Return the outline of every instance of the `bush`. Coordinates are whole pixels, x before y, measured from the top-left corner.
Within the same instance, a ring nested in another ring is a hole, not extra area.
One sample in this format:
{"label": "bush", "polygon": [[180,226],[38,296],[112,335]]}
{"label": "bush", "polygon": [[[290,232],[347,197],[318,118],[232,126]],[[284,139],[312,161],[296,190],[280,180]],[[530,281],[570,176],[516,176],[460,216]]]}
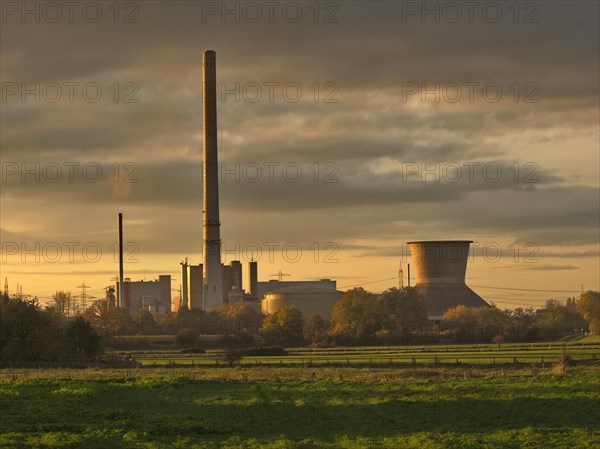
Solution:
{"label": "bush", "polygon": [[70,354],[75,357],[91,359],[98,356],[101,352],[101,336],[92,328],[91,324],[86,321],[80,316],[79,316],[69,324],[66,332],[67,340],[69,343]]}
{"label": "bush", "polygon": [[222,359],[227,362],[229,366],[233,366],[237,363],[239,363],[242,358],[241,350],[236,348],[226,348],[223,353],[222,355]]}
{"label": "bush", "polygon": [[502,334],[496,334],[492,339],[492,343],[500,345],[501,344],[505,342],[505,336]]}
{"label": "bush", "polygon": [[179,351],[179,353],[186,354],[202,354],[206,353],[206,350],[198,347],[193,347],[185,348]]}
{"label": "bush", "polygon": [[266,347],[248,348],[239,350],[242,356],[284,356],[289,354],[284,348],[277,346],[273,346],[271,347]]}
{"label": "bush", "polygon": [[553,370],[555,374],[566,374],[569,368],[575,365],[575,360],[564,350],[563,350],[560,357],[558,361],[554,366]]}
{"label": "bush", "polygon": [[177,347],[183,348],[187,348],[196,346],[196,342],[198,338],[198,332],[194,329],[188,328],[184,328],[186,329],[182,329],[177,333],[175,341]]}

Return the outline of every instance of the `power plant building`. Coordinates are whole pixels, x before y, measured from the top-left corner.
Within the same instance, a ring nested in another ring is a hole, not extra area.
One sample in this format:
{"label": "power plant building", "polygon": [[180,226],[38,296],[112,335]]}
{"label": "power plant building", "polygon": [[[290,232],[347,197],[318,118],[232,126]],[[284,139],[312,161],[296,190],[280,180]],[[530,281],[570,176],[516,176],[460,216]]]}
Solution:
{"label": "power plant building", "polygon": [[204,288],[203,275],[203,267],[202,263],[197,265],[189,265],[189,285],[190,297],[188,307],[190,309],[203,309],[203,292]]}
{"label": "power plant building", "polygon": [[161,315],[171,311],[171,275],[160,275],[158,279],[153,281],[131,281],[127,277],[123,283],[123,297],[124,305],[132,315],[141,309],[150,311],[151,313]]}
{"label": "power plant building", "polygon": [[[182,264],[182,297],[185,298],[185,292],[189,292],[189,302],[181,300],[178,308],[186,307],[190,309],[205,309],[204,304],[204,299],[203,264],[194,265],[188,264],[186,259]],[[231,304],[250,300],[241,287],[243,279],[242,276],[242,264],[238,261],[232,261],[230,265],[221,264],[222,290],[222,296],[220,304]]]}
{"label": "power plant building", "polygon": [[336,290],[336,281],[328,279],[324,279],[317,281],[284,281],[272,280],[268,282],[257,282],[258,295],[261,299],[261,309],[263,313],[268,314],[274,313],[285,305],[297,307],[302,313],[304,317],[314,314],[318,315],[325,319],[330,319],[333,307],[343,294],[343,292]]}
{"label": "power plant building", "polygon": [[445,240],[443,241],[419,241],[409,242],[412,256],[412,261],[416,276],[416,287],[418,291],[424,298],[429,319],[434,321],[441,320],[443,315],[446,311],[459,305],[471,307],[483,307],[490,306],[481,297],[467,286],[465,282],[466,270],[471,240]]}

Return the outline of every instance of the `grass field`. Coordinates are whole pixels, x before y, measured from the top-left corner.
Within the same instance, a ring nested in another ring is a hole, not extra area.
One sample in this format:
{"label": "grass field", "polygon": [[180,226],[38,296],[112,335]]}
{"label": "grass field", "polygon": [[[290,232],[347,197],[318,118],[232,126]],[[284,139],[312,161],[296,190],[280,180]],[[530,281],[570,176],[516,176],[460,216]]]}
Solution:
{"label": "grass field", "polygon": [[103,378],[85,370],[87,379],[51,378],[26,379],[0,383],[0,447],[5,448],[270,448],[509,448],[598,448],[600,384],[597,367],[587,366],[564,376],[546,374],[537,376],[510,375],[501,377],[440,380],[418,379],[407,381],[354,378],[352,370],[337,370],[338,377],[323,379],[333,373],[322,373],[314,379],[308,369],[286,369],[277,380],[198,380],[143,370],[145,375],[126,377],[116,372]]}
{"label": "grass field", "polygon": [[[487,345],[483,344],[457,345],[399,346],[351,347],[321,348],[316,349],[306,348],[290,348],[288,356],[244,357],[240,363],[247,365],[270,365],[303,366],[310,365],[315,367],[352,365],[359,366],[378,366],[402,364],[454,364],[458,363],[477,364],[530,363],[554,363],[565,350],[575,360],[600,358],[600,341],[595,340],[570,342]],[[144,351],[120,351],[116,354],[130,354],[137,361],[144,365],[152,366],[172,363],[212,366],[223,365],[221,350],[210,349],[204,354],[182,354],[175,350],[164,349]]]}
{"label": "grass field", "polygon": [[[513,363],[492,365],[476,362],[383,366],[356,364],[341,366],[254,365],[249,363],[231,367],[149,365],[131,369],[88,368],[84,369],[0,369],[0,448],[181,449],[185,448],[252,449],[370,449],[579,448],[600,449],[600,361],[580,361],[565,374],[557,375],[552,363],[541,364]],[[374,355],[379,351],[387,357],[402,351],[431,358],[431,351],[455,350],[452,355],[490,351],[495,348],[464,345],[460,347],[440,347],[334,348],[321,351],[325,357]],[[546,345],[527,349],[500,347],[512,357],[514,351],[553,351]],[[174,356],[172,352],[152,353],[155,358]],[[306,357],[300,348],[294,358]],[[214,358],[216,352],[205,355]]]}

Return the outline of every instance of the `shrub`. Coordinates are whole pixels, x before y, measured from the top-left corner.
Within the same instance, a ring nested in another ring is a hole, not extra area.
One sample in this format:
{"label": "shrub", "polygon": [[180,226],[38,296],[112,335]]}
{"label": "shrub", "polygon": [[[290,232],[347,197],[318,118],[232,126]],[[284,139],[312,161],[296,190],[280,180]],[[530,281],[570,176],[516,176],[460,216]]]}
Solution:
{"label": "shrub", "polygon": [[554,366],[553,373],[560,374],[566,374],[569,368],[575,365],[574,359],[564,350],[563,350],[560,357],[558,361]]}
{"label": "shrub", "polygon": [[194,329],[188,328],[184,328],[179,331],[176,336],[176,347],[184,348],[195,347],[198,336],[198,332]]}
{"label": "shrub", "polygon": [[239,363],[242,358],[241,350],[236,348],[226,348],[223,353],[222,355],[222,359],[227,362],[229,366],[233,366],[237,363]]}
{"label": "shrub", "polygon": [[263,347],[240,349],[239,351],[242,356],[283,356],[288,355],[288,352],[283,348],[279,346],[273,346],[269,347]]}
{"label": "shrub", "polygon": [[179,351],[179,353],[186,354],[202,354],[206,353],[206,350],[195,346],[192,347],[186,348],[185,348]]}

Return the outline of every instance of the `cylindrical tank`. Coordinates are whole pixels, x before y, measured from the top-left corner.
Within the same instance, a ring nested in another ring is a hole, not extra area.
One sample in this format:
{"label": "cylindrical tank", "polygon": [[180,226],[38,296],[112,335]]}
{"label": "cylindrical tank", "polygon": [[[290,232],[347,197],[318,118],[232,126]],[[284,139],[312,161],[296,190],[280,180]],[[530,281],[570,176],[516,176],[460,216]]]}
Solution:
{"label": "cylindrical tank", "polygon": [[274,313],[285,305],[297,307],[302,313],[304,317],[314,314],[318,315],[325,319],[329,319],[334,305],[342,297],[342,292],[334,290],[330,291],[292,290],[287,291],[267,292],[261,302],[261,306],[263,314],[270,314]]}

